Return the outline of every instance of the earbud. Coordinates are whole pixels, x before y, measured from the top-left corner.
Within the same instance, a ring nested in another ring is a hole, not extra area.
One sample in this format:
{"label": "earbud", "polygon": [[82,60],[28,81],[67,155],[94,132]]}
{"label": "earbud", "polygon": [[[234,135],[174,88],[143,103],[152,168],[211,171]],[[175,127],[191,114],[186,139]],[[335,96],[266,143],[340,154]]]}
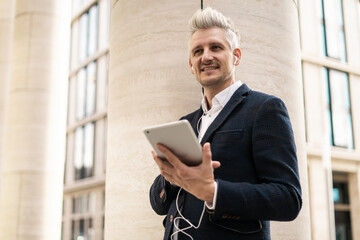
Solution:
{"label": "earbud", "polygon": [[239,58],[235,56],[235,59],[234,64],[236,64],[236,63],[238,59]]}
{"label": "earbud", "polygon": [[192,71],[195,71],[193,66],[191,67]]}

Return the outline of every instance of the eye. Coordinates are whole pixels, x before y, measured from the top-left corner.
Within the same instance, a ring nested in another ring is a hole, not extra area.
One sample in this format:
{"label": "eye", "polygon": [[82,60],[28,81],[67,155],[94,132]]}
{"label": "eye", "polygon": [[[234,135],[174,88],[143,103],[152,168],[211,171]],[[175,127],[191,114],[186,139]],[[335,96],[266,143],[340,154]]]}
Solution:
{"label": "eye", "polygon": [[193,55],[196,56],[200,54],[201,54],[202,50],[200,49],[196,49],[193,51]]}
{"label": "eye", "polygon": [[221,47],[217,45],[215,45],[211,47],[213,51],[221,50]]}

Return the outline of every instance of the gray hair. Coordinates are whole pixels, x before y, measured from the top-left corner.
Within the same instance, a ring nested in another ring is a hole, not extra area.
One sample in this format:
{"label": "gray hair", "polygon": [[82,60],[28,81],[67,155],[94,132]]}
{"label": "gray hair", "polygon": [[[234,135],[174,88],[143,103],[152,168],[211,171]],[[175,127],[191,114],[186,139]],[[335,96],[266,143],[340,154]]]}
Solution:
{"label": "gray hair", "polygon": [[212,7],[208,7],[203,10],[198,10],[189,21],[190,37],[197,31],[211,28],[218,27],[224,30],[226,39],[230,46],[231,50],[233,50],[240,47],[240,36],[237,29],[236,30],[234,23],[230,19],[226,17],[221,13],[216,10],[211,8]]}

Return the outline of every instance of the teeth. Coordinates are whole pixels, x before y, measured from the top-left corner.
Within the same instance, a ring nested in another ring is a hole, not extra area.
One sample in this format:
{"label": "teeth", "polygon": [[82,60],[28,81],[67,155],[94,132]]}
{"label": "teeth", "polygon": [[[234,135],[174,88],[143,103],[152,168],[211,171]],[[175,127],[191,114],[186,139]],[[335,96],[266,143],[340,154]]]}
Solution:
{"label": "teeth", "polygon": [[203,71],[212,70],[216,69],[216,67],[206,67],[208,68],[204,68]]}

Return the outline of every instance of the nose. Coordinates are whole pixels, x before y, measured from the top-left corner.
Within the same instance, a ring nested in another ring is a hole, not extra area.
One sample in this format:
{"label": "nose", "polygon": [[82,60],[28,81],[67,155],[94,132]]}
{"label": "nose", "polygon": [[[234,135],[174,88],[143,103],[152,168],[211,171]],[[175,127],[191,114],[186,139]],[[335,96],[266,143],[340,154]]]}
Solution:
{"label": "nose", "polygon": [[213,56],[210,50],[208,49],[204,49],[203,55],[201,60],[203,61],[201,62],[205,62],[205,63],[210,61],[213,60]]}

